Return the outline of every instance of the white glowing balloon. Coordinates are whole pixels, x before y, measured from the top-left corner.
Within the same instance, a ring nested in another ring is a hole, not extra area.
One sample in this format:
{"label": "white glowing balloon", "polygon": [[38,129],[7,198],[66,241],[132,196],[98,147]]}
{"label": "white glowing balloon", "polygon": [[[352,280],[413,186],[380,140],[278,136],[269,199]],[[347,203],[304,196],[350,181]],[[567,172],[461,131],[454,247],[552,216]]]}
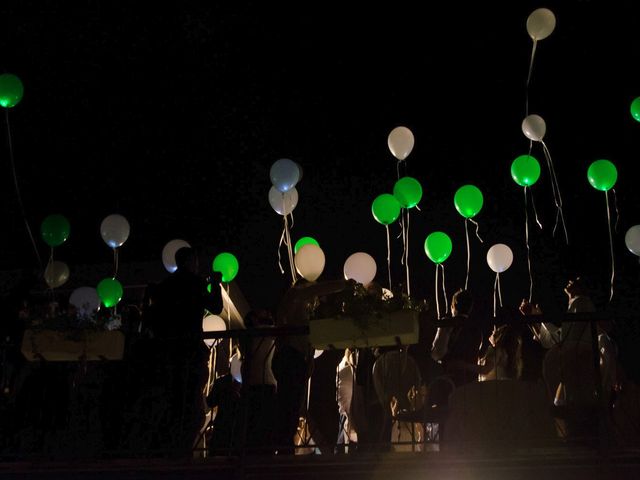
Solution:
{"label": "white glowing balloon", "polygon": [[312,282],[316,280],[323,272],[325,264],[325,254],[319,246],[312,244],[306,244],[301,247],[295,255],[294,262],[297,272],[305,279]]}
{"label": "white glowing balloon", "polygon": [[406,127],[400,126],[393,129],[388,136],[388,146],[392,154],[399,160],[405,160],[411,152],[414,146],[414,137],[411,131]]}
{"label": "white glowing balloon", "polygon": [[44,277],[45,281],[50,288],[57,288],[66,283],[69,277],[70,273],[69,268],[66,263],[59,261],[53,261],[48,264],[46,268],[44,273]]}
{"label": "white glowing balloon", "polygon": [[625,235],[625,243],[630,252],[640,257],[640,225],[635,225],[630,228]]}
{"label": "white glowing balloon", "polygon": [[100,228],[100,234],[107,245],[112,248],[117,248],[123,245],[129,237],[130,231],[130,224],[124,216],[117,214],[113,214],[106,217],[102,222]]}
{"label": "white glowing balloon", "polygon": [[[203,318],[203,323],[202,327],[204,332],[209,332],[226,331],[226,322],[220,316],[216,315],[208,315]],[[204,341],[207,346],[211,347],[216,339],[205,339]]]}
{"label": "white glowing balloon", "polygon": [[531,13],[527,19],[526,26],[528,33],[533,40],[541,40],[549,36],[555,28],[556,22],[556,18],[552,11],[546,8],[538,8]]}
{"label": "white glowing balloon", "polygon": [[296,208],[298,201],[298,193],[295,187],[284,193],[282,193],[276,189],[276,187],[272,186],[268,195],[269,202],[274,211],[280,215],[288,215]]}
{"label": "white glowing balloon", "polygon": [[84,286],[75,289],[70,295],[69,302],[71,305],[75,306],[79,315],[90,315],[98,310],[101,302],[96,289],[93,287]]}
{"label": "white glowing balloon", "polygon": [[541,142],[546,132],[546,124],[544,120],[541,116],[535,114],[531,114],[526,117],[523,121],[521,127],[524,134],[529,139],[534,141]]}
{"label": "white glowing balloon", "polygon": [[324,350],[319,350],[315,349],[314,354],[314,359],[316,359],[324,353]]}
{"label": "white glowing balloon", "polygon": [[181,248],[186,247],[192,247],[189,243],[184,240],[179,239],[175,239],[168,242],[163,249],[162,254],[162,260],[166,270],[171,273],[175,272],[177,268],[175,257],[175,253]]}
{"label": "white glowing balloon", "polygon": [[491,247],[487,253],[487,263],[494,272],[501,273],[507,270],[511,265],[513,261],[513,254],[511,248],[504,244],[496,244]]}
{"label": "white glowing balloon", "polygon": [[366,287],[375,277],[377,270],[376,262],[372,256],[364,252],[357,252],[348,257],[348,258],[345,262],[343,270],[345,279],[352,279]]}
{"label": "white glowing balloon", "polygon": [[230,372],[232,376],[237,382],[242,383],[242,378],[241,371],[242,361],[240,358],[238,352],[232,355],[230,362]]}

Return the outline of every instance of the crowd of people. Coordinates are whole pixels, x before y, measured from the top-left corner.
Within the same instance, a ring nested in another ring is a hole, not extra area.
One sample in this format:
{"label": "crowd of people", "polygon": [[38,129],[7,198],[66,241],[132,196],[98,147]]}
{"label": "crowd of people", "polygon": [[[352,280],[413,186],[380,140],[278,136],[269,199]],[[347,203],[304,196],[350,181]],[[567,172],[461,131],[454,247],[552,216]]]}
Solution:
{"label": "crowd of people", "polygon": [[[475,316],[472,292],[460,289],[452,296],[450,316],[440,320],[427,302],[420,314],[420,341],[416,344],[328,351],[319,358],[307,334],[275,335],[268,331],[277,326],[308,327],[321,303],[333,295],[350,295],[357,286],[353,280],[314,282],[299,280],[285,293],[276,311],[253,309],[244,319],[245,328],[261,334],[240,336],[231,344],[241,362],[240,374],[231,371],[228,342],[216,341],[209,347],[203,342],[202,319],[206,312],[218,314],[223,308],[219,289],[207,290],[207,283],[199,274],[196,251],[185,247],[176,253],[177,270],[161,283],[149,286],[142,305],[121,309],[127,342],[123,361],[56,365],[54,361],[30,365],[19,354],[20,337],[30,316],[26,291],[5,301],[5,317],[13,320],[5,325],[2,365],[2,452],[42,452],[62,444],[71,436],[68,431],[75,423],[75,435],[96,436],[95,450],[189,455],[199,446],[214,455],[239,453],[292,454],[311,441],[323,452],[345,451],[389,448],[396,422],[430,425],[430,433],[446,431],[450,402],[455,392],[480,382],[527,382],[543,386],[560,438],[597,436],[603,413],[610,416],[618,399],[623,376],[617,361],[617,349],[607,322],[567,321],[559,325],[534,320],[543,312],[524,299],[518,310],[527,321],[509,321],[504,315],[482,321]],[[575,277],[566,286],[569,313],[587,313],[596,311],[583,280]],[[381,288],[369,287],[370,295],[381,295]],[[212,353],[220,357],[212,374]],[[425,427],[417,437],[430,438]],[[215,276],[208,281],[220,283]]]}

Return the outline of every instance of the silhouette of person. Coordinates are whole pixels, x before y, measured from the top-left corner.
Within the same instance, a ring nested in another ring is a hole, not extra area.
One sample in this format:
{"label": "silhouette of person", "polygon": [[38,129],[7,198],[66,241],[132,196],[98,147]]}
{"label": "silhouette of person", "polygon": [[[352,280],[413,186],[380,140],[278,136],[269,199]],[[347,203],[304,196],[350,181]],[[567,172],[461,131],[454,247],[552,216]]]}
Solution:
{"label": "silhouette of person", "polygon": [[[207,368],[208,350],[203,341],[202,321],[205,309],[212,313],[219,313],[222,309],[222,300],[219,288],[212,288],[212,293],[207,292],[207,282],[198,275],[198,259],[196,253],[192,248],[186,247],[178,250],[175,255],[177,270],[158,285],[156,293],[156,309],[153,328],[155,337],[164,356],[160,356],[165,365],[165,385],[170,404],[169,420],[161,431],[161,446],[182,451],[190,451],[204,422],[204,405],[203,390],[208,374]],[[220,274],[215,274],[212,284],[217,285]]]}

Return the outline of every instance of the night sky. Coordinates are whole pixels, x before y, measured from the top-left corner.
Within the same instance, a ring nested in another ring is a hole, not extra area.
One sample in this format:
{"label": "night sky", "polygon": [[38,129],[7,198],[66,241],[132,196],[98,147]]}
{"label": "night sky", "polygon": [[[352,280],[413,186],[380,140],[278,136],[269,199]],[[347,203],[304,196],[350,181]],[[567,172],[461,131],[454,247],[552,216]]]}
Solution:
{"label": "night sky", "polygon": [[[275,307],[288,280],[278,270],[276,253],[283,222],[267,202],[270,164],[281,157],[295,160],[304,168],[292,237],[315,236],[328,259],[322,279],[339,278],[345,258],[355,251],[367,251],[378,260],[378,280],[386,286],[386,240],[384,227],[374,221],[369,207],[378,194],[393,191],[397,164],[387,147],[387,134],[398,124],[411,128],[417,142],[404,170],[424,185],[421,212],[412,211],[410,255],[413,293],[420,298],[433,296],[434,268],[421,247],[428,232],[442,229],[452,237],[455,250],[445,265],[449,295],[465,281],[464,221],[453,206],[456,188],[470,182],[482,189],[486,203],[477,218],[484,245],[472,237],[471,288],[487,309],[492,300],[493,274],[484,261],[488,247],[503,242],[514,250],[514,266],[502,276],[505,301],[513,306],[528,293],[522,189],[510,177],[510,163],[530,147],[520,128],[525,113],[525,84],[532,43],[525,29],[526,16],[537,7],[550,7],[558,18],[555,32],[538,45],[530,91],[530,110],[547,120],[546,141],[554,158],[568,222],[570,246],[551,235],[554,213],[549,177],[539,144],[532,149],[544,169],[533,191],[544,230],[530,225],[535,288],[534,299],[550,308],[565,308],[561,289],[569,276],[579,272],[591,278],[599,305],[606,303],[610,263],[604,194],[590,187],[585,173],[590,163],[604,157],[618,165],[617,201],[622,215],[614,237],[620,296],[637,294],[639,262],[624,248],[624,232],[640,220],[640,190],[637,185],[640,126],[629,114],[629,103],[640,94],[640,8],[637,3],[600,1],[432,3],[394,2],[357,8],[322,2],[303,4],[293,10],[263,2],[179,2],[147,9],[136,2],[17,2],[3,4],[1,70],[19,75],[25,86],[24,100],[10,112],[17,173],[28,219],[36,233],[44,216],[62,212],[71,221],[71,237],[54,255],[72,268],[76,265],[111,261],[111,254],[99,235],[99,224],[107,214],[120,213],[129,219],[132,234],[121,250],[120,262],[158,261],[166,241],[182,237],[204,252],[232,251],[241,262],[237,281],[252,307]],[[3,220],[0,269],[38,268],[13,188],[3,120],[2,130],[0,207]],[[399,225],[392,229],[393,282],[401,281]],[[41,255],[47,256],[47,247],[37,235]]]}

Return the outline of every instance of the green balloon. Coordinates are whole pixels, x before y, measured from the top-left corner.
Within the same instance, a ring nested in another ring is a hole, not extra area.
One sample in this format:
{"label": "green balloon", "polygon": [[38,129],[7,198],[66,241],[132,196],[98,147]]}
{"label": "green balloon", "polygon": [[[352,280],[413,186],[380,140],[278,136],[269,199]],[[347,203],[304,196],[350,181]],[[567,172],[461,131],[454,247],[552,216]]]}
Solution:
{"label": "green balloon", "polygon": [[22,82],[18,77],[12,74],[6,73],[4,74],[0,74],[0,106],[7,108],[13,107],[19,103],[23,97],[24,89]]}
{"label": "green balloon", "polygon": [[420,202],[423,192],[421,184],[415,178],[409,177],[403,177],[396,182],[393,190],[393,194],[399,202],[402,207],[407,208],[413,208]]}
{"label": "green balloon", "polygon": [[212,270],[215,272],[220,272],[222,275],[222,282],[229,283],[238,275],[239,265],[237,258],[231,253],[224,252],[217,255],[214,259],[212,265]]}
{"label": "green balloon", "polygon": [[41,235],[43,239],[49,246],[54,247],[58,246],[65,242],[69,236],[70,232],[70,225],[68,220],[62,215],[58,214],[54,214],[46,217],[41,225]]}
{"label": "green balloon", "polygon": [[614,164],[607,160],[597,160],[590,165],[587,174],[589,182],[596,190],[607,191],[615,185],[617,178],[617,170]]}
{"label": "green balloon", "polygon": [[436,264],[441,264],[449,257],[452,251],[452,242],[449,236],[443,232],[437,231],[428,235],[425,241],[424,246],[425,251],[429,259]]}
{"label": "green balloon", "polygon": [[517,184],[524,187],[531,186],[536,183],[539,178],[541,170],[539,162],[531,155],[521,155],[514,160],[511,167],[511,173],[512,177]]}
{"label": "green balloon", "polygon": [[295,243],[294,248],[294,254],[296,254],[301,247],[308,244],[312,244],[318,246],[319,246],[319,243],[314,238],[307,236],[301,238]]}
{"label": "green balloon", "polygon": [[483,195],[479,188],[471,184],[460,187],[454,195],[454,203],[457,210],[464,218],[471,218],[478,214],[483,205]]}
{"label": "green balloon", "polygon": [[394,222],[400,216],[401,206],[398,200],[392,194],[381,194],[372,202],[372,213],[376,221],[384,225],[388,225]]}
{"label": "green balloon", "polygon": [[639,122],[640,122],[640,97],[636,97],[632,102],[630,108],[631,114],[634,119]]}
{"label": "green balloon", "polygon": [[123,288],[120,282],[114,278],[106,278],[99,282],[97,286],[97,293],[105,307],[109,308],[118,304],[122,298],[123,294]]}

